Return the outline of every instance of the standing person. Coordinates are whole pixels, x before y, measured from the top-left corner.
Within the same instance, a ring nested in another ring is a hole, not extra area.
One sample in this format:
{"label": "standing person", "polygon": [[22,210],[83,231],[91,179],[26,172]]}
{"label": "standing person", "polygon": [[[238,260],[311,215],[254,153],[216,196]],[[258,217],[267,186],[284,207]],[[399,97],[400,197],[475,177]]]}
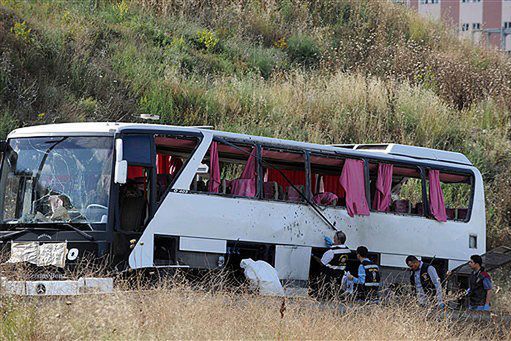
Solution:
{"label": "standing person", "polygon": [[438,307],[443,308],[445,307],[443,300],[441,282],[436,270],[432,265],[423,263],[424,262],[418,260],[418,258],[410,254],[405,261],[411,271],[410,282],[417,295],[419,305],[425,306],[431,303],[434,296],[436,297]]}
{"label": "standing person", "polygon": [[467,290],[467,294],[469,301],[469,309],[479,311],[490,311],[490,301],[492,293],[492,283],[490,275],[485,271],[482,265],[482,257],[479,255],[472,255],[468,263],[472,271],[469,280],[469,289]]}
{"label": "standing person", "polygon": [[[325,289],[331,294],[340,291],[341,285],[341,281],[345,273],[349,255],[351,252],[349,248],[345,245],[346,237],[345,233],[341,231],[337,231],[334,236],[333,241],[328,250],[323,255],[320,260],[320,262],[323,266],[323,272],[325,279],[326,285]],[[327,243],[331,242],[330,238],[324,237]]]}
{"label": "standing person", "polygon": [[358,270],[358,277],[355,277],[349,273],[348,279],[353,281],[356,287],[357,296],[357,300],[362,301],[368,301],[377,302],[378,298],[380,283],[380,276],[379,267],[370,260],[368,258],[368,249],[364,246],[359,246],[357,249],[357,258],[360,262]]}
{"label": "standing person", "polygon": [[327,272],[330,276],[341,279],[345,272],[347,264],[348,257],[351,252],[345,244],[346,240],[346,235],[341,231],[337,231],[334,236],[333,244],[330,247],[323,255],[321,259],[321,263],[329,270]]}

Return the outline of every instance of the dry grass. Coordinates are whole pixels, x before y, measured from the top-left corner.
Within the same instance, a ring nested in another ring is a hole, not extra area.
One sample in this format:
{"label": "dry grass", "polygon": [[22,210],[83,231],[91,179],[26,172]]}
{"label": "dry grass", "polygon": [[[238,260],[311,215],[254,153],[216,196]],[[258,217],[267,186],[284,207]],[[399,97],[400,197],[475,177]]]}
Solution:
{"label": "dry grass", "polygon": [[338,305],[321,303],[311,299],[286,299],[285,310],[281,318],[282,299],[256,296],[241,292],[191,290],[189,285],[179,284],[171,287],[163,286],[152,290],[118,291],[112,295],[98,296],[93,295],[67,298],[25,299],[2,296],[0,301],[3,315],[0,337],[6,339],[52,340],[77,339],[136,339],[140,340],[153,339],[365,339],[377,340],[411,339],[511,339],[510,330],[485,322],[479,324],[456,320],[416,306],[413,301],[406,297],[381,305],[351,305],[343,307],[345,311],[341,313]]}

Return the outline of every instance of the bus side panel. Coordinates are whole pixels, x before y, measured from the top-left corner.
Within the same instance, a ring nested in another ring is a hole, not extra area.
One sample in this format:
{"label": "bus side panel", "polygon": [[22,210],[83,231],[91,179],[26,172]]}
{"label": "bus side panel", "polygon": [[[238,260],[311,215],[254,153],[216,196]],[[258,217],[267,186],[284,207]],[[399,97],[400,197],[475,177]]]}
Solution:
{"label": "bus side panel", "polygon": [[[249,241],[277,245],[300,245],[318,248],[325,247],[323,236],[333,236],[333,230],[328,227],[311,208],[305,205],[283,202],[224,197],[217,195],[181,193],[169,193],[137,244],[130,256],[130,266],[134,268],[153,266],[153,242],[155,234],[229,240]],[[422,217],[373,212],[367,217],[349,217],[345,209],[337,208],[326,208],[324,214],[335,224],[337,229],[344,231],[348,237],[347,245],[353,249],[360,245],[365,245],[373,252],[381,253],[381,264],[389,266],[406,266],[399,263],[402,258],[409,254],[426,257],[433,257],[457,261],[462,261],[474,253],[483,253],[485,246],[484,198],[481,185],[477,185],[475,193],[474,202],[470,223],[450,221],[444,223]],[[479,239],[477,249],[469,249],[469,235],[477,235]]]}

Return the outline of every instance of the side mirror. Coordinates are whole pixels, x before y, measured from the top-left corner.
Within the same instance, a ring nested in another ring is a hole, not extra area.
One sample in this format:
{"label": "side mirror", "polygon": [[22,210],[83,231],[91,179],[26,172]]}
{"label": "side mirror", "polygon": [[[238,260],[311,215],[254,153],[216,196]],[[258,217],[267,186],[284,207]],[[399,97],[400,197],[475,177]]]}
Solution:
{"label": "side mirror", "polygon": [[116,162],[115,167],[114,182],[120,184],[125,184],[127,181],[128,165],[127,161],[123,160]]}
{"label": "side mirror", "polygon": [[125,184],[127,180],[127,178],[128,164],[126,160],[123,160],[123,143],[122,139],[116,139],[115,144],[116,160],[114,174],[114,183]]}
{"label": "side mirror", "polygon": [[6,151],[7,147],[7,145],[8,145],[6,140],[0,140],[0,153],[2,153]]}

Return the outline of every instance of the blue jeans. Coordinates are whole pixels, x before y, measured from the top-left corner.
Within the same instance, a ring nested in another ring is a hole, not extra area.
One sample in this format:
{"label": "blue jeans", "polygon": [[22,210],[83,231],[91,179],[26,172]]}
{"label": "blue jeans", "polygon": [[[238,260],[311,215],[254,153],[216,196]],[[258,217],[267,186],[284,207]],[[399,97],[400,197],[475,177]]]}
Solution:
{"label": "blue jeans", "polygon": [[476,311],[489,311],[489,307],[488,307],[484,305],[482,306],[469,306],[469,310]]}

